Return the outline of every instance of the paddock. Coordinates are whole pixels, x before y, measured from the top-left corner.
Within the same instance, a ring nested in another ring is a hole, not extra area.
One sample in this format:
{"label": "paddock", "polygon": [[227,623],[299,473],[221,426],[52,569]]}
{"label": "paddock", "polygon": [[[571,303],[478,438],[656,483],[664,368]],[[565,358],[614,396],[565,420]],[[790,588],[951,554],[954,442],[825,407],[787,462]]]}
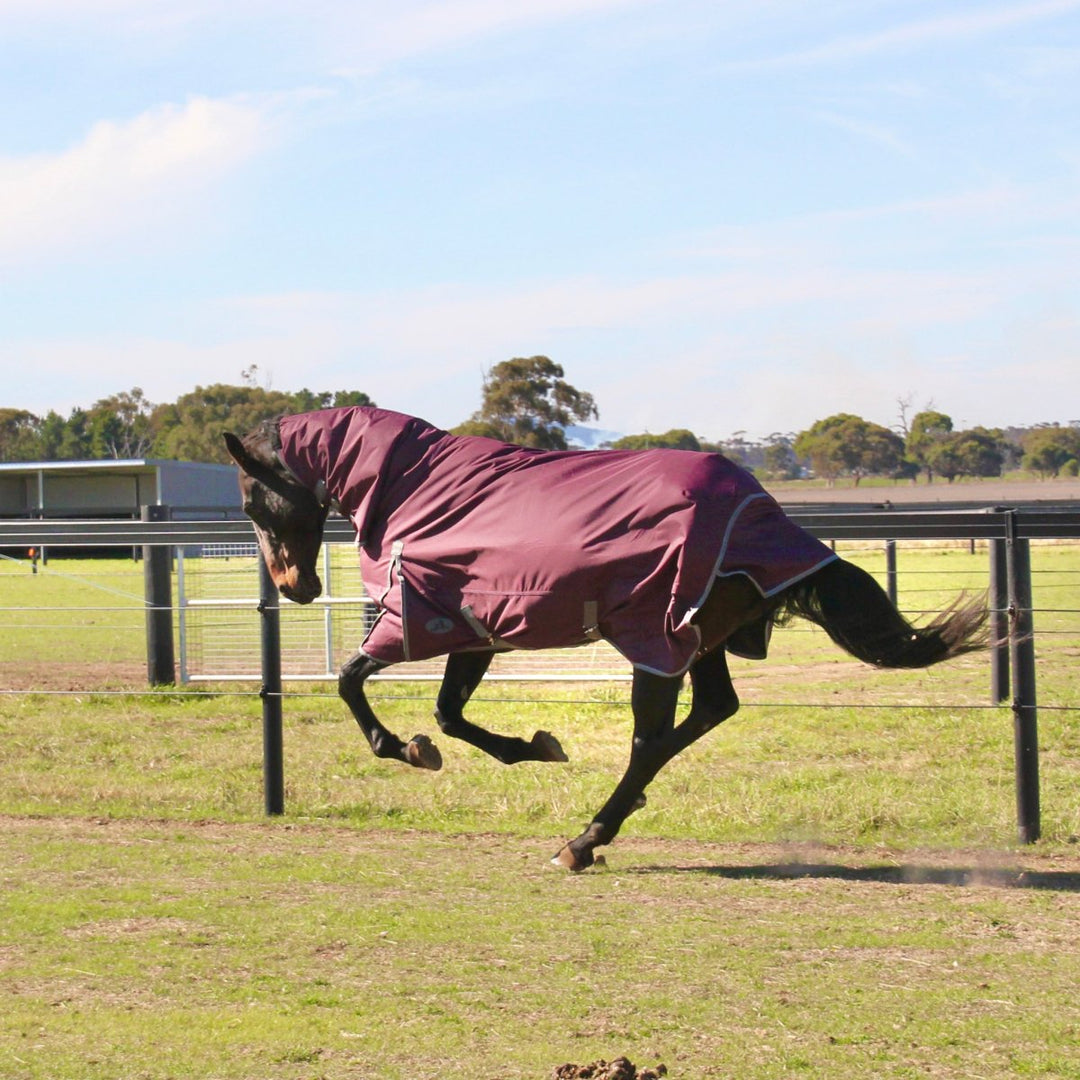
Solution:
{"label": "paddock", "polygon": [[[503,767],[467,747],[448,748],[442,774],[421,773],[372,759],[327,683],[288,680],[283,688],[284,816],[264,816],[260,678],[146,688],[144,568],[126,561],[54,561],[36,576],[25,562],[3,562],[0,721],[0,986],[0,1074],[15,1080],[131,1076],[354,1080],[358,1077],[545,1080],[557,1065],[626,1056],[641,1066],[665,1063],[669,1077],[1076,1076],[1080,1070],[1075,972],[1080,964],[1080,738],[1075,663],[1080,647],[1080,550],[1069,540],[1031,539],[1043,832],[1036,844],[1017,843],[1011,702],[991,702],[989,661],[976,655],[912,679],[860,668],[805,631],[785,630],[774,660],[740,665],[736,678],[744,709],[662,773],[599,869],[572,878],[546,867],[552,841],[608,787],[625,751],[630,722],[622,683],[496,683],[475,704],[480,721],[527,733],[540,724],[559,732],[571,762]],[[898,541],[898,595],[905,609],[935,608],[939,596],[986,581],[990,553],[955,540],[934,550]],[[429,683],[383,684],[381,708],[401,727],[433,728]],[[885,579],[887,554],[876,539],[857,557]]]}

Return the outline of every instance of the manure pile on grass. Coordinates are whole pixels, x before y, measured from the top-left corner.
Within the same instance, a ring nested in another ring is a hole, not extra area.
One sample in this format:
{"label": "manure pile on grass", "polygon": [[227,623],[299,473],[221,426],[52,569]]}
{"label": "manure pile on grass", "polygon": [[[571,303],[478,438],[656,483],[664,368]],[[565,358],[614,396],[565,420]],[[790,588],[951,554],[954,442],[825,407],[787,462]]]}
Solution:
{"label": "manure pile on grass", "polygon": [[639,1070],[625,1057],[618,1057],[610,1063],[602,1059],[583,1065],[566,1064],[556,1067],[551,1074],[551,1080],[657,1080],[667,1075],[667,1069],[662,1063],[653,1068],[646,1067]]}

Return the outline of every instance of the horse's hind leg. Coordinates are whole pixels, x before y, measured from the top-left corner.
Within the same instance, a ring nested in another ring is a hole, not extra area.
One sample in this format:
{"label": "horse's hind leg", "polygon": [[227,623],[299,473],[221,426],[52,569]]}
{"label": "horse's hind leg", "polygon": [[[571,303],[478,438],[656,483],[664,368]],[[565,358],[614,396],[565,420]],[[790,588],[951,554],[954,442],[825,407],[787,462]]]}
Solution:
{"label": "horse's hind leg", "polygon": [[416,767],[432,770],[441,769],[442,761],[439,751],[426,735],[417,735],[407,744],[385,728],[372,711],[364,692],[364,683],[370,675],[385,666],[362,653],[357,653],[342,667],[339,677],[339,694],[348,705],[376,756],[382,758],[396,758]]}
{"label": "horse's hind leg", "polygon": [[465,719],[463,713],[464,707],[487,671],[494,654],[489,651],[468,651],[449,654],[438,697],[435,716],[441,730],[452,737],[468,742],[505,764],[511,764],[523,761],[546,761],[559,762],[568,760],[557,739],[546,731],[537,731],[530,741],[490,732]]}
{"label": "horse's hind leg", "polygon": [[630,761],[625,774],[604,806],[583,833],[565,846],[553,859],[554,863],[575,871],[584,869],[594,862],[594,848],[612,842],[628,815],[643,802],[645,788],[669,760],[714,727],[737,711],[738,699],[731,683],[723,647],[698,660],[690,670],[693,695],[692,707],[684,720],[676,727],[674,721],[681,679],[663,677],[635,670],[632,693],[634,732]]}

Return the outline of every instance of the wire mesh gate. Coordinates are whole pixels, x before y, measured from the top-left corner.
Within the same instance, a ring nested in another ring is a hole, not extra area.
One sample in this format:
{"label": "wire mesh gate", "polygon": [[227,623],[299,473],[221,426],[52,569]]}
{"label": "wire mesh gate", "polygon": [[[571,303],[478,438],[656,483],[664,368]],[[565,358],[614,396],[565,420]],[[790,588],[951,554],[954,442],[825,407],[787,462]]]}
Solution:
{"label": "wire mesh gate", "polygon": [[[177,552],[177,617],[179,645],[179,675],[181,683],[259,679],[262,675],[259,630],[250,613],[260,604],[260,561],[252,545],[206,545],[196,558]],[[343,662],[356,651],[376,617],[376,605],[362,583],[354,544],[324,543],[319,564],[324,593],[309,606],[282,603],[288,614],[281,624],[281,678],[291,681],[317,681],[335,678]],[[578,648],[504,653],[496,657],[485,680],[521,681],[626,681],[629,677],[629,665],[608,642],[597,641]],[[390,674],[372,676],[372,681],[429,681],[441,678],[445,660],[435,659],[395,665]]]}

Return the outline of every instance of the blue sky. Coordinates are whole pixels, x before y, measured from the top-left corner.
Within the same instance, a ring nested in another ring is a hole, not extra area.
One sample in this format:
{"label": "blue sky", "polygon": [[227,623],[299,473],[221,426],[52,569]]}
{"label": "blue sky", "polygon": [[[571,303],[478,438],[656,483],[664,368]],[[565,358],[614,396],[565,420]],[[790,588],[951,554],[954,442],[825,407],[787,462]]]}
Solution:
{"label": "blue sky", "polygon": [[840,410],[893,426],[903,398],[915,410],[932,404],[965,426],[1080,420],[1080,0],[923,1],[915,0],[393,0],[0,0],[0,406],[62,411],[138,385],[155,402],[258,368],[258,381],[278,389],[364,389],[380,404],[452,427],[478,407],[484,370],[507,357],[547,354],[599,402],[601,428],[627,433],[685,427],[711,439],[797,430]]}

